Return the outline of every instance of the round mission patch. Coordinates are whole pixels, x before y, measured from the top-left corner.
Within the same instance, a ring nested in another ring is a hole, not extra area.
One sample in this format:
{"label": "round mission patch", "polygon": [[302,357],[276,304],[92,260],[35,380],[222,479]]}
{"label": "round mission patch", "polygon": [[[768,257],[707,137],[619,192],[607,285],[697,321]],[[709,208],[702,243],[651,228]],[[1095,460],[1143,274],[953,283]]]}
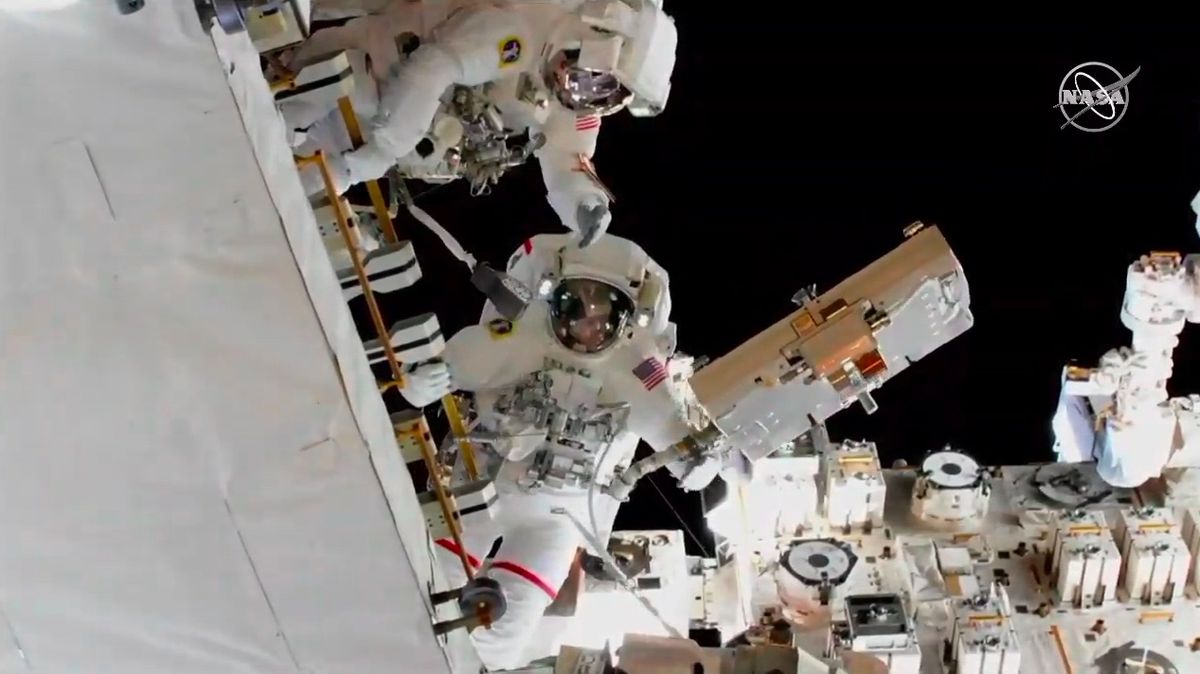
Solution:
{"label": "round mission patch", "polygon": [[507,337],[513,333],[514,327],[513,323],[506,319],[498,318],[488,321],[487,328],[493,339],[499,339]]}
{"label": "round mission patch", "polygon": [[498,47],[500,64],[502,67],[514,64],[520,59],[523,47],[521,40],[515,36],[508,36],[499,42]]}

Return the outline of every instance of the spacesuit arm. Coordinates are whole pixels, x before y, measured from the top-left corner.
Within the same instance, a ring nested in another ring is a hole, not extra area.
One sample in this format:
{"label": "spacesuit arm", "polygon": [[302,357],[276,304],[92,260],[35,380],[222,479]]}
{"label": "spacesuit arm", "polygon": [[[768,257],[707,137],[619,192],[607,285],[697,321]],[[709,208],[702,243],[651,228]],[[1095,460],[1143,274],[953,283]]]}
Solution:
{"label": "spacesuit arm", "polygon": [[531,57],[530,30],[516,11],[494,7],[467,11],[452,19],[439,31],[436,40],[419,46],[382,86],[378,113],[368,126],[368,137],[362,147],[343,156],[342,165],[334,167],[339,176],[339,192],[356,183],[382,177],[390,167],[413,150],[428,131],[439,108],[442,95],[453,85],[475,86],[498,79],[504,72],[522,67]]}
{"label": "spacesuit arm", "polygon": [[549,203],[567,228],[580,234],[582,238],[581,245],[587,245],[604,233],[611,219],[609,211],[610,197],[608,191],[600,182],[590,161],[595,151],[601,120],[597,115],[580,116],[560,106],[555,106],[548,117],[544,128],[546,142],[536,154],[541,167]]}
{"label": "spacesuit arm", "polygon": [[668,358],[659,352],[655,352],[639,360],[627,378],[631,405],[630,430],[651,446],[663,463],[655,461],[651,465],[665,465],[685,491],[701,490],[714,479],[724,465],[719,456],[701,460],[686,460],[679,454],[681,441],[700,435],[706,421],[693,396],[688,381],[684,378],[676,378],[667,374]]}
{"label": "spacesuit arm", "polygon": [[471,392],[502,386],[509,383],[509,370],[518,365],[518,361],[527,360],[521,347],[520,325],[514,326],[511,322],[498,318],[483,324],[470,326],[456,333],[447,343],[441,358],[449,367],[452,384],[455,390]]}
{"label": "spacesuit arm", "polygon": [[473,392],[502,386],[527,373],[535,362],[530,356],[541,352],[529,349],[528,338],[510,322],[503,319],[496,319],[483,324],[468,326],[457,333],[449,340],[438,358],[410,366],[406,373],[407,384],[400,390],[403,396],[413,407],[424,407],[455,391]]}

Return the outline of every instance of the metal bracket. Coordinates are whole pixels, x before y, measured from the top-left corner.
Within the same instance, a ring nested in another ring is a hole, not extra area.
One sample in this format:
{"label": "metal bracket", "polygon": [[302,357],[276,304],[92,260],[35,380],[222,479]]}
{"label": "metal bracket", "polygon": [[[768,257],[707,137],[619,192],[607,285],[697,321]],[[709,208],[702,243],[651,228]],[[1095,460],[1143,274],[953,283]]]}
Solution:
{"label": "metal bracket", "polygon": [[[278,9],[286,0],[194,0],[201,24],[206,33],[211,31],[212,19],[216,19],[219,26],[228,34],[240,33],[246,31],[246,11],[252,7],[264,10]],[[144,0],[127,0],[131,2],[144,2]]]}
{"label": "metal bracket", "polygon": [[494,269],[486,263],[480,263],[472,270],[471,283],[488,298],[503,317],[511,321],[516,321],[521,317],[533,298],[532,292],[520,282],[503,272]]}
{"label": "metal bracket", "polygon": [[791,301],[798,306],[803,307],[816,300],[817,296],[817,289],[816,284],[811,284],[800,289],[792,296]]}

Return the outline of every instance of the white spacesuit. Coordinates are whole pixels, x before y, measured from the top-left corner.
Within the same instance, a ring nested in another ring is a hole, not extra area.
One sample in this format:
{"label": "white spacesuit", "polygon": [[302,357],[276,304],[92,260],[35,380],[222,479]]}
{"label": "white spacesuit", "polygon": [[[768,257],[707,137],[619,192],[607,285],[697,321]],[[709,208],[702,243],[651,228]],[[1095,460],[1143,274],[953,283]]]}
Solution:
{"label": "white spacesuit", "polygon": [[[697,430],[685,372],[678,380],[673,376],[674,328],[667,321],[670,305],[667,274],[635,243],[609,235],[583,250],[566,234],[537,236],[525,243],[508,263],[510,275],[539,289],[539,297],[514,324],[485,309],[483,324],[462,329],[447,344],[441,363],[421,365],[411,373],[403,394],[415,406],[427,405],[454,388],[474,392],[477,420],[469,435],[488,454],[498,498],[493,519],[477,513],[463,515],[463,542],[473,564],[481,564],[498,538],[503,542],[484,574],[500,581],[507,597],[507,613],[489,629],[473,632],[480,655],[490,668],[518,667],[542,616],[567,577],[578,547],[591,547],[581,529],[606,543],[619,503],[603,492],[615,470],[630,463],[640,438],[660,452]],[[700,489],[715,477],[725,458],[716,456],[692,463],[668,465],[684,489]],[[458,582],[464,581],[452,541],[438,540],[445,570]]]}
{"label": "white spacesuit", "polygon": [[1200,192],[1197,192],[1190,205],[1197,217],[1195,223],[1195,227],[1198,234],[1200,234]]}
{"label": "white spacesuit", "polygon": [[[626,108],[639,117],[657,114],[667,105],[677,37],[673,22],[661,9],[659,0],[587,0],[404,2],[397,0],[382,14],[355,19],[341,27],[319,31],[296,54],[292,68],[303,66],[322,53],[354,47],[367,53],[378,84],[378,107],[365,126],[366,145],[341,155],[327,145],[339,133],[320,128],[320,124],[341,125],[330,117],[312,128],[307,120],[288,119],[292,126],[307,127],[308,151],[315,145],[327,151],[339,194],[358,182],[383,176],[395,164],[408,176],[441,182],[459,174],[471,180],[475,191],[482,191],[507,169],[524,162],[530,153],[539,159],[549,202],[566,227],[581,234],[585,246],[608,226],[610,197],[591,164],[602,117]],[[306,188],[313,194],[323,186],[314,170],[305,175]],[[405,58],[400,36],[416,37],[419,44]]]}

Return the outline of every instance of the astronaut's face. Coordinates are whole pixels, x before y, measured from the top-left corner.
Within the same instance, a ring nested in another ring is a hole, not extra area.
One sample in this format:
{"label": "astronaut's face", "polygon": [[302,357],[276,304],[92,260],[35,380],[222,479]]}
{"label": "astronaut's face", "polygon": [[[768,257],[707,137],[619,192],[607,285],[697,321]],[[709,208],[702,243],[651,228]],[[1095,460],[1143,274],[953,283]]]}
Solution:
{"label": "astronaut's face", "polygon": [[623,293],[609,284],[591,279],[578,278],[563,280],[555,290],[550,299],[551,326],[557,340],[567,348],[579,353],[593,354],[601,352],[614,344],[627,323],[633,309],[632,301]]}

